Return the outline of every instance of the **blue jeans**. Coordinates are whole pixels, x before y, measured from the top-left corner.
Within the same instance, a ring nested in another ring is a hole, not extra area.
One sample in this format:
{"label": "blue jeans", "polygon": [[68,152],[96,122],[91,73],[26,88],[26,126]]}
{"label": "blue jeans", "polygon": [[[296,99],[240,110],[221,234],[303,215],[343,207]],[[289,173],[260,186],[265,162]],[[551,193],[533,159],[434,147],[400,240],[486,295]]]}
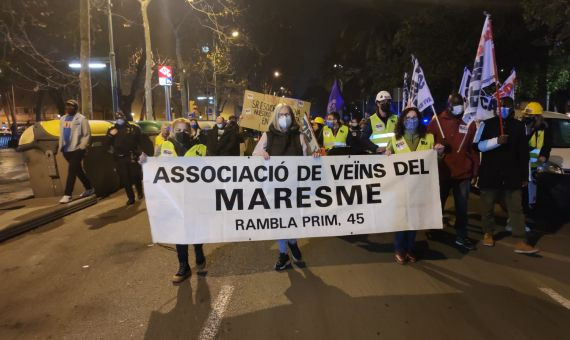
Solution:
{"label": "blue jeans", "polygon": [[401,231],[395,233],[395,237],[394,242],[395,251],[400,254],[411,253],[413,254],[415,249],[415,245],[416,231]]}
{"label": "blue jeans", "polygon": [[286,254],[287,252],[287,243],[292,244],[296,244],[298,240],[294,239],[290,239],[288,240],[279,240],[277,241],[278,243],[279,252],[283,254]]}
{"label": "blue jeans", "polygon": [[455,224],[456,233],[458,237],[463,238],[467,237],[468,209],[468,202],[471,183],[470,179],[458,180],[449,179],[440,181],[440,195],[442,210],[445,208],[445,204],[450,190],[453,190],[454,203],[456,219]]}

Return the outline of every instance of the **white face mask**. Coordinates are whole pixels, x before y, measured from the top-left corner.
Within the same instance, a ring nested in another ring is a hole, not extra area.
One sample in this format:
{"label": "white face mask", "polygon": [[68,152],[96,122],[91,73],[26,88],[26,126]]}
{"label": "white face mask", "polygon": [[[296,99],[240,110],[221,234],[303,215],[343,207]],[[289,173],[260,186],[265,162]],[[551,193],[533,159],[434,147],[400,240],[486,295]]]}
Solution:
{"label": "white face mask", "polygon": [[452,107],[452,114],[456,116],[460,115],[464,112],[464,108],[463,105],[457,105]]}
{"label": "white face mask", "polygon": [[289,128],[291,126],[292,120],[290,115],[286,116],[280,116],[278,120],[279,128],[280,126],[281,130],[285,130]]}
{"label": "white face mask", "polygon": [[218,129],[222,129],[224,125],[223,123],[218,123],[216,124],[218,128]]}

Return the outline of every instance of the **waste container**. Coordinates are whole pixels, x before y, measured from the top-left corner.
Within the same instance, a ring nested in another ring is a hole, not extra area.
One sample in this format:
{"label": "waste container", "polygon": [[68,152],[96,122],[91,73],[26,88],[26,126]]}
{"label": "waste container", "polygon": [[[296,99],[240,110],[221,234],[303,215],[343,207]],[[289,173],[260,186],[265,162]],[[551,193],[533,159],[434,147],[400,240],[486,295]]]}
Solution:
{"label": "waste container", "polygon": [[[57,150],[59,138],[59,120],[51,120],[36,123],[25,130],[19,141],[18,151],[23,151],[28,168],[31,186],[35,197],[42,197],[63,196],[68,170],[68,164],[62,153]],[[106,196],[119,189],[119,179],[115,172],[113,158],[105,146],[105,135],[112,122],[93,120],[89,122],[92,136],[90,145],[84,159],[84,169],[98,196]],[[81,182],[77,179],[73,192],[74,197],[78,195],[84,190]]]}
{"label": "waste container", "polygon": [[[18,151],[23,151],[28,168],[31,186],[35,197],[50,197],[63,195],[68,171],[68,164],[61,152],[57,151],[59,138],[59,120],[51,120],[37,123],[31,126],[24,131],[19,141]],[[121,188],[118,176],[115,170],[115,164],[113,158],[105,144],[106,131],[114,124],[108,121],[89,120],[92,138],[83,163],[85,171],[93,186],[98,196],[106,196]],[[143,135],[142,142],[142,150],[149,155],[154,155],[154,139],[159,133],[163,122],[155,121],[142,121],[137,123],[131,123],[139,126]],[[84,189],[80,181],[77,180],[72,194],[77,197]]]}

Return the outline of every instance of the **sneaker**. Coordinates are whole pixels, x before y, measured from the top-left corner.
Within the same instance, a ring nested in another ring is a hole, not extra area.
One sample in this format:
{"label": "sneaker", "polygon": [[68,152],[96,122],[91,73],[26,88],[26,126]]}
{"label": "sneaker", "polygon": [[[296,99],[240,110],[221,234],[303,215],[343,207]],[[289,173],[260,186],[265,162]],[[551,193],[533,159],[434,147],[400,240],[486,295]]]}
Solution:
{"label": "sneaker", "polygon": [[64,195],[60,200],[59,202],[60,204],[64,204],[68,203],[72,201],[72,196],[68,195]]}
{"label": "sneaker", "polygon": [[397,253],[396,252],[394,257],[396,262],[397,263],[401,265],[404,265],[406,262],[406,256],[403,254]]}
{"label": "sneaker", "polygon": [[475,248],[474,244],[466,237],[457,237],[455,241],[455,244],[464,248],[468,250],[474,250]]}
{"label": "sneaker", "polygon": [[514,252],[520,254],[534,254],[539,252],[540,251],[539,249],[532,246],[525,242],[521,241],[516,244],[514,248]]}
{"label": "sneaker", "polygon": [[417,258],[414,254],[410,253],[407,253],[406,256],[406,261],[408,261],[410,263],[415,263],[417,262]]}
{"label": "sneaker", "polygon": [[175,283],[180,283],[182,282],[191,276],[191,270],[188,264],[181,264],[178,271],[172,278],[172,282]]}
{"label": "sneaker", "polygon": [[291,254],[294,261],[296,262],[300,262],[302,259],[302,254],[297,244],[298,243],[288,243],[289,249],[291,250]]}
{"label": "sneaker", "polygon": [[82,194],[81,192],[80,196],[81,198],[88,197],[94,194],[95,192],[95,190],[93,188],[85,190]]}
{"label": "sneaker", "polygon": [[485,233],[484,236],[483,241],[483,245],[490,247],[493,247],[495,243],[493,237],[494,236],[490,233]]}
{"label": "sneaker", "polygon": [[279,258],[274,267],[276,271],[281,271],[287,268],[290,264],[290,259],[288,255],[283,253],[279,253]]}
{"label": "sneaker", "polygon": [[129,199],[126,203],[127,206],[132,205],[136,202],[135,201],[134,199]]}

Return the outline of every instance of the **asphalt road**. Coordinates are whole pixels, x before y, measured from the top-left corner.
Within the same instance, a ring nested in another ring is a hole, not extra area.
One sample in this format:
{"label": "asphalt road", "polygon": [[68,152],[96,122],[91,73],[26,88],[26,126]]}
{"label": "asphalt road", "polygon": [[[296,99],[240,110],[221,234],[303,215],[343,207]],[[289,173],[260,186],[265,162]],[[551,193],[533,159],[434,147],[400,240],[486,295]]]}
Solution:
{"label": "asphalt road", "polygon": [[[170,284],[171,275],[177,270],[176,254],[170,246],[152,245],[144,202],[124,208],[125,197],[118,193],[89,208],[14,239],[0,244],[0,339],[401,339],[567,339],[570,332],[570,224],[563,225],[553,233],[539,235],[538,245],[543,251],[540,256],[515,255],[512,250],[513,239],[503,237],[494,248],[482,248],[466,254],[452,245],[453,230],[449,228],[439,234],[437,240],[427,240],[420,232],[418,245],[422,259],[417,264],[401,266],[393,262],[392,235],[388,234],[334,238],[303,239],[299,243],[307,264],[278,274],[272,268],[277,252],[275,241],[205,245],[209,271],[204,275],[193,274],[189,281],[177,286]],[[474,213],[470,215],[470,236],[480,239],[478,214]],[[470,210],[476,211],[477,197],[473,195]],[[504,217],[497,220],[504,225]]]}

